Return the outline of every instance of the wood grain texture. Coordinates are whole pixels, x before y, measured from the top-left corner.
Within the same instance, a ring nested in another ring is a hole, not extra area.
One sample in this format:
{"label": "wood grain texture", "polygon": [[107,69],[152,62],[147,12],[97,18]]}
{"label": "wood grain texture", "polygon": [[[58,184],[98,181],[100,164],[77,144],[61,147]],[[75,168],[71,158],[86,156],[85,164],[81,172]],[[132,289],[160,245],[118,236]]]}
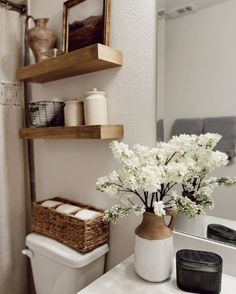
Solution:
{"label": "wood grain texture", "polygon": [[86,126],[82,125],[77,127],[56,127],[34,128],[24,128],[20,130],[20,138],[25,139],[118,139],[123,137],[124,130],[123,125],[106,125]]}
{"label": "wood grain texture", "polygon": [[122,65],[122,52],[118,50],[98,43],[93,45],[58,56],[41,62],[37,64],[27,66],[19,69],[16,74],[17,80],[22,81],[26,81],[38,83],[44,83],[73,76],[102,70],[110,68],[117,67]]}

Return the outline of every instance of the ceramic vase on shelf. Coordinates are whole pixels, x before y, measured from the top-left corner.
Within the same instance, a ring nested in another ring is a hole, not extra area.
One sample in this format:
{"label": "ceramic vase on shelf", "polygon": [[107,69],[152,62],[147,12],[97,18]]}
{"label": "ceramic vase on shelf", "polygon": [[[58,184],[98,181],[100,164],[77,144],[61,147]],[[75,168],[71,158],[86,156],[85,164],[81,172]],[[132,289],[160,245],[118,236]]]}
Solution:
{"label": "ceramic vase on shelf", "polygon": [[159,217],[153,213],[145,212],[143,215],[143,219],[141,224],[136,228],[135,233],[136,234],[135,241],[135,269],[138,275],[145,280],[152,282],[161,282],[169,278],[172,272],[173,260],[174,253],[173,238],[173,234],[172,232],[175,224],[176,216],[175,212],[168,210],[170,211],[166,211],[166,215],[172,216],[170,222],[168,226],[166,224],[163,217]]}
{"label": "ceramic vase on shelf", "polygon": [[[36,63],[48,58],[47,56],[42,55],[42,53],[44,53],[54,48],[55,46],[56,41],[56,37],[55,33],[50,30],[46,26],[49,20],[48,18],[42,18],[36,19],[33,17],[29,15],[26,19],[25,23],[26,27],[26,32],[28,40],[29,45],[33,52],[35,59]],[[30,29],[28,27],[28,23],[31,18],[34,22],[36,26]]]}

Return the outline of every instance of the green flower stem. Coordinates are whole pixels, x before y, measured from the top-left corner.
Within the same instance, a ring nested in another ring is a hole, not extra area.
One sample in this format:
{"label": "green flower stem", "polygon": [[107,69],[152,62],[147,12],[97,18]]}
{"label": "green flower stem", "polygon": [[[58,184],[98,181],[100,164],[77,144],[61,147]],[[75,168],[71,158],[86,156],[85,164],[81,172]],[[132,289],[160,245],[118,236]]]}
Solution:
{"label": "green flower stem", "polygon": [[178,183],[175,183],[171,185],[169,184],[171,183],[167,184],[167,186],[165,190],[164,189],[164,194],[167,195],[167,193]]}
{"label": "green flower stem", "polygon": [[166,166],[170,161],[171,161],[174,156],[175,156],[176,152],[175,152],[171,155],[173,156],[169,156],[171,157],[167,159],[165,163]]}
{"label": "green flower stem", "polygon": [[140,194],[135,190],[128,189],[131,191],[140,198],[140,199],[146,207],[147,207],[145,202]]}
{"label": "green flower stem", "polygon": [[132,206],[136,206],[135,205],[129,198],[128,200],[131,204]]}
{"label": "green flower stem", "polygon": [[150,206],[151,208],[153,205],[153,204],[155,193],[152,193],[151,201]]}
{"label": "green flower stem", "polygon": [[144,191],[145,203],[145,205],[148,209],[148,192]]}

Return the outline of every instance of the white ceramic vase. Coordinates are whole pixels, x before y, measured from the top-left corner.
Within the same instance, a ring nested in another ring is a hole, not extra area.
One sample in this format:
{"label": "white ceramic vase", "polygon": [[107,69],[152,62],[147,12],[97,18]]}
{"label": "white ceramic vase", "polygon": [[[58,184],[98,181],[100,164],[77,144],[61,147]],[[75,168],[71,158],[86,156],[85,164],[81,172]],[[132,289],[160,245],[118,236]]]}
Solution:
{"label": "white ceramic vase", "polygon": [[154,213],[144,212],[142,223],[137,227],[135,232],[136,236],[135,243],[135,269],[138,275],[142,278],[148,281],[153,282],[161,282],[167,279],[171,276],[172,271],[174,250],[173,241],[173,236],[172,231],[174,227],[175,221],[175,213],[172,211],[167,211],[167,214],[171,216],[171,220],[169,226],[166,225],[164,219],[155,215]]}

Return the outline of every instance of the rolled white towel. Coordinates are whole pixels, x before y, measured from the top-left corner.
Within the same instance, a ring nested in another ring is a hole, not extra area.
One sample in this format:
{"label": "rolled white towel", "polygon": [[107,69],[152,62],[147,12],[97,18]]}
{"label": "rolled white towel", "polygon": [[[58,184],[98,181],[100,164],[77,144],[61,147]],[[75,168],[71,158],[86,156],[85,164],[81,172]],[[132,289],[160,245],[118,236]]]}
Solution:
{"label": "rolled white towel", "polygon": [[48,200],[44,201],[41,205],[41,206],[49,208],[52,208],[57,206],[61,204],[62,204],[62,202],[51,200]]}
{"label": "rolled white towel", "polygon": [[80,210],[81,209],[80,207],[68,204],[63,204],[56,208],[56,211],[67,214],[71,214],[76,212]]}
{"label": "rolled white towel", "polygon": [[75,217],[82,220],[89,220],[97,217],[102,215],[103,214],[99,212],[86,209],[81,209],[80,211],[75,214]]}

